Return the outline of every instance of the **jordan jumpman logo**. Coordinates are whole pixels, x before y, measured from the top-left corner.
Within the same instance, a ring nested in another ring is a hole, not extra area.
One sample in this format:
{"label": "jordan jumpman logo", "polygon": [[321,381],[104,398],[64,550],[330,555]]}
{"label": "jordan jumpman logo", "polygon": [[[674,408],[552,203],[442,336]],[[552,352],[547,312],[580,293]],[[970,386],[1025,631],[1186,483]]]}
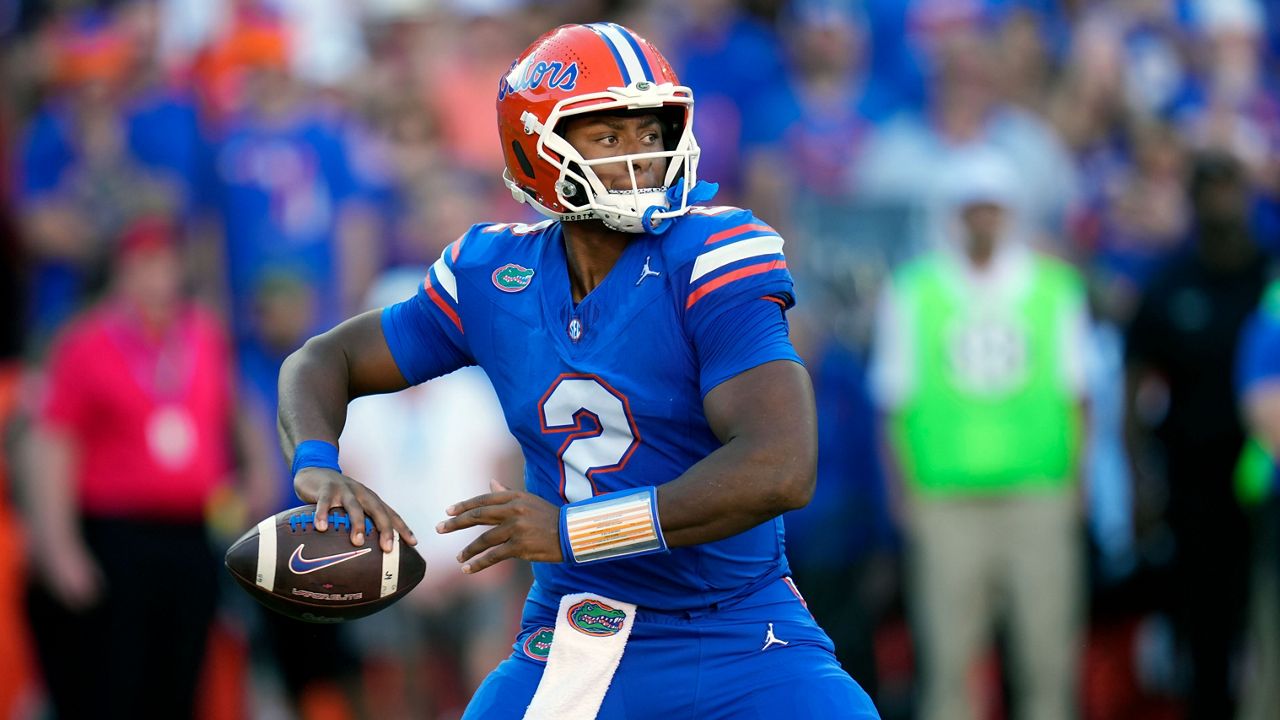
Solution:
{"label": "jordan jumpman logo", "polygon": [[647,256],[645,263],[642,269],[642,273],[635,285],[639,286],[646,278],[651,276],[656,277],[661,275],[661,271],[654,271],[650,269],[650,262],[651,256]]}
{"label": "jordan jumpman logo", "polygon": [[784,641],[776,637],[773,627],[773,623],[769,623],[764,645],[761,649],[762,652],[775,644],[785,646],[789,644],[787,641]]}

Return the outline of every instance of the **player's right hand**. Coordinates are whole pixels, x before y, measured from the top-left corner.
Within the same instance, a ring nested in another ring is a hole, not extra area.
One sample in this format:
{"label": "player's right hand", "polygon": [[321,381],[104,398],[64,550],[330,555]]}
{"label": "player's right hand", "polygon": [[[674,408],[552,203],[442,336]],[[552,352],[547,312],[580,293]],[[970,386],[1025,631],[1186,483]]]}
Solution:
{"label": "player's right hand", "polygon": [[417,545],[416,537],[399,515],[393,510],[374,492],[356,480],[326,468],[311,467],[300,470],[294,478],[294,490],[301,500],[316,503],[314,526],[320,532],[326,531],[329,511],[334,508],[345,508],[351,523],[351,543],[356,546],[363,546],[366,515],[372,520],[379,533],[381,549],[385,552],[391,552],[393,545],[392,529],[398,531],[402,539],[410,545]]}
{"label": "player's right hand", "polygon": [[103,575],[96,561],[81,541],[57,542],[47,549],[40,569],[49,592],[66,608],[77,612],[87,610],[98,602],[102,595],[104,587]]}

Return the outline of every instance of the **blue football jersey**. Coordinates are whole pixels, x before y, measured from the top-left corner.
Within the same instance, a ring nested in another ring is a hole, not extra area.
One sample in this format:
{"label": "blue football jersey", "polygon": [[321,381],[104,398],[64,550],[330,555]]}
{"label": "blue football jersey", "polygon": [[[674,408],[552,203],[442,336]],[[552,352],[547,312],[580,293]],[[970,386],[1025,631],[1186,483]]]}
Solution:
{"label": "blue football jersey", "polygon": [[1280,282],[1276,282],[1269,287],[1259,308],[1248,320],[1241,331],[1240,344],[1237,353],[1236,379],[1237,393],[1242,396],[1260,384],[1276,381],[1280,376]]}
{"label": "blue football jersey", "polygon": [[[383,311],[383,329],[394,357],[406,380],[416,384],[472,363],[484,368],[495,388],[510,429],[523,448],[526,489],[558,506],[607,492],[668,482],[721,446],[703,413],[703,396],[718,383],[752,367],[777,359],[799,360],[788,341],[712,354],[712,334],[724,329],[725,318],[764,297],[786,309],[793,304],[793,286],[777,233],[746,210],[724,207],[698,207],[676,221],[664,236],[635,235],[603,282],[578,303],[574,304],[560,223],[477,225],[448,248],[428,272],[417,296]],[[559,563],[534,563],[535,592],[555,597],[574,592],[594,592],[658,610],[687,610],[721,603],[788,573],[780,518],[719,541],[657,554],[577,566]]]}

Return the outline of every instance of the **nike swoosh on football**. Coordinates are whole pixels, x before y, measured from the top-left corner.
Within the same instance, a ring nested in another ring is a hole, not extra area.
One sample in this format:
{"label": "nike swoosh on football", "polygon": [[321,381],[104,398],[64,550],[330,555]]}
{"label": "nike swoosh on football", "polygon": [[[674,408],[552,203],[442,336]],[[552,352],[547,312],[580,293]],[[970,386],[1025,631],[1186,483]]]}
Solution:
{"label": "nike swoosh on football", "polygon": [[288,564],[289,569],[295,574],[306,574],[332,566],[373,551],[371,547],[312,559],[303,558],[302,553],[305,543],[297,547],[290,557]]}

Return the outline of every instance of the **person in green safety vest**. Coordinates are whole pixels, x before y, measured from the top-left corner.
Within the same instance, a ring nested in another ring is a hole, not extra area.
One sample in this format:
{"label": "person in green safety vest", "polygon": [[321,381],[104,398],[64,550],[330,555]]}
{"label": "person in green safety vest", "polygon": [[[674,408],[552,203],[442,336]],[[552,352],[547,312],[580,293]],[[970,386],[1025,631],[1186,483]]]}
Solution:
{"label": "person in green safety vest", "polygon": [[1088,319],[1083,281],[1071,267],[1029,247],[1013,215],[1021,172],[993,150],[967,152],[941,173],[944,200],[954,211],[953,228],[937,249],[897,269],[884,292],[878,312],[871,376],[898,482],[914,590],[912,601],[923,666],[921,719],[961,720],[975,716],[976,704],[968,693],[970,669],[988,647],[998,611],[1005,609],[1011,644],[1010,678],[1016,717],[1047,720],[1074,717],[1083,583],[1083,532],[1078,508],[1077,473],[1081,452]]}

